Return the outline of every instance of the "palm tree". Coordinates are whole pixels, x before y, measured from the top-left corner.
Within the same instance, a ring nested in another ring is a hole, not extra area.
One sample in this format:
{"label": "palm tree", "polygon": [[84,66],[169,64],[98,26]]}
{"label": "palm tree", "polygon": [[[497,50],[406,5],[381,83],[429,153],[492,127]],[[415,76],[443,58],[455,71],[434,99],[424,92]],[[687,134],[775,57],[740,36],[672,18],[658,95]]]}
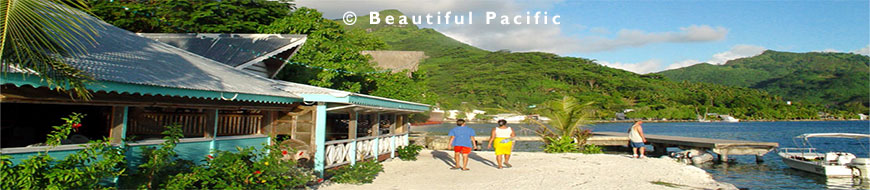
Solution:
{"label": "palm tree", "polygon": [[74,99],[73,95],[83,99],[90,99],[90,94],[85,88],[85,84],[93,79],[86,73],[63,62],[63,57],[86,54],[86,45],[94,45],[96,32],[95,25],[83,19],[83,11],[87,10],[87,2],[80,0],[0,0],[0,36],[0,63],[0,70],[4,76],[13,70],[37,75],[51,87],[60,91],[66,91]]}
{"label": "palm tree", "polygon": [[[561,146],[568,149],[562,149],[556,153],[565,151],[570,152],[579,150],[580,146],[585,145],[585,139],[590,135],[588,131],[584,131],[584,126],[589,123],[588,118],[592,112],[589,106],[593,102],[581,103],[575,98],[570,96],[565,96],[560,100],[552,100],[545,103],[539,111],[542,116],[550,118],[549,126],[535,120],[530,120],[539,126],[536,133],[544,139],[544,143],[549,146],[551,145],[562,144],[556,146]],[[569,144],[571,147],[564,147]]]}

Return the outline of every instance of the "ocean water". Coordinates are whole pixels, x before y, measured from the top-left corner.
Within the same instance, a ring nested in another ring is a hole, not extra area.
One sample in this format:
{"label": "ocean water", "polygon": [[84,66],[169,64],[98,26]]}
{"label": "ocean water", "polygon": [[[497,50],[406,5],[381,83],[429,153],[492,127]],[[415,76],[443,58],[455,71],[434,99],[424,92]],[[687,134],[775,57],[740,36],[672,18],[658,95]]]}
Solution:
{"label": "ocean water", "polygon": [[[801,147],[800,142],[792,138],[805,133],[857,133],[870,134],[870,121],[789,121],[783,122],[698,123],[694,122],[684,123],[644,123],[644,132],[648,134],[725,139],[771,142],[778,142],[781,148],[790,147]],[[751,155],[730,155],[729,158],[736,159],[736,163],[697,165],[701,168],[712,174],[716,180],[733,184],[739,188],[758,189],[855,189],[870,188],[867,181],[847,178],[829,178],[809,173],[791,169],[783,163],[778,155],[773,151],[763,156],[764,162],[760,163],[755,163],[755,157]],[[844,151],[854,153],[859,157],[870,158],[870,142],[866,139],[860,141],[848,139],[819,138],[810,140],[813,146],[821,152],[832,151]],[[592,131],[626,132],[632,123],[602,123],[588,126]],[[412,127],[412,131],[423,131],[435,134],[445,134],[455,125],[449,124],[443,124],[438,126]],[[519,136],[533,136],[535,126],[519,124],[511,124]],[[516,151],[541,151],[539,142],[522,142],[517,144]],[[476,131],[479,136],[488,136],[494,124],[468,124]]]}

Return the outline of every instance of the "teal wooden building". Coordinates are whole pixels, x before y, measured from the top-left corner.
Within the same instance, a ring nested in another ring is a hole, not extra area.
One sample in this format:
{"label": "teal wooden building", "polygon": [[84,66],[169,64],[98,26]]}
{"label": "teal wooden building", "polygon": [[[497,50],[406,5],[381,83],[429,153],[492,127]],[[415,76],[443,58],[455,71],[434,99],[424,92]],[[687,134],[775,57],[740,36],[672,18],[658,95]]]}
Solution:
{"label": "teal wooden building", "polygon": [[67,63],[92,75],[97,79],[86,87],[94,94],[90,101],[73,100],[67,95],[50,88],[37,76],[25,70],[14,68],[0,80],[0,142],[0,153],[12,156],[14,163],[45,149],[41,145],[52,126],[60,124],[60,118],[75,112],[87,114],[78,132],[48,153],[55,157],[62,157],[80,149],[80,145],[92,139],[111,137],[113,144],[120,145],[125,138],[134,150],[127,155],[131,166],[141,161],[138,146],[157,146],[164,125],[182,124],[184,136],[176,149],[182,159],[200,161],[216,150],[234,151],[236,147],[259,146],[270,143],[272,138],[287,136],[301,155],[296,157],[306,162],[317,171],[367,158],[385,159],[393,155],[395,148],[407,144],[408,120],[410,114],[423,112],[429,109],[428,105],[329,89],[271,79],[284,64],[273,58],[289,59],[304,43],[305,35],[276,35],[264,37],[252,34],[185,34],[195,37],[186,40],[218,40],[235,44],[236,48],[217,51],[197,51],[195,46],[185,46],[120,29],[93,17],[82,16],[97,26],[96,44],[87,48],[87,55],[66,58]]}

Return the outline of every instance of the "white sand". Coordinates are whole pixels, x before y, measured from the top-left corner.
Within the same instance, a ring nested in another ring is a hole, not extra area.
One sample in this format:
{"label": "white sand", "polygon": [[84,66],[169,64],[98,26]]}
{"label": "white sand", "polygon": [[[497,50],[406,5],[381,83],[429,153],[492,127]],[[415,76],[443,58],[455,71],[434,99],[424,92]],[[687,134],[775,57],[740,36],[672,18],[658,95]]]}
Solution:
{"label": "white sand", "polygon": [[707,173],[699,168],[678,163],[668,159],[653,158],[633,159],[625,155],[596,154],[592,155],[576,154],[551,154],[536,152],[514,152],[510,162],[514,167],[499,170],[488,164],[494,164],[495,158],[493,152],[474,152],[469,160],[468,171],[450,170],[453,160],[453,151],[442,151],[422,150],[417,161],[402,161],[398,159],[384,162],[384,171],[370,184],[360,185],[338,184],[326,184],[320,187],[327,189],[496,189],[650,189],[675,189],[667,186],[652,184],[657,181],[677,184],[677,189],[736,189],[733,185],[716,181]]}

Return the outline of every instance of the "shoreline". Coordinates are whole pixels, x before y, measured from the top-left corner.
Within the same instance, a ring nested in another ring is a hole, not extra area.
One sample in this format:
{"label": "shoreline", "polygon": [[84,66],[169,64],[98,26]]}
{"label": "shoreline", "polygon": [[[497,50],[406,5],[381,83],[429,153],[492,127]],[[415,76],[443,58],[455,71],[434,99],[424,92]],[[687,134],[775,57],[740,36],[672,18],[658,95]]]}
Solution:
{"label": "shoreline", "polygon": [[417,161],[402,161],[398,159],[383,162],[384,172],[379,174],[373,183],[361,185],[341,184],[324,184],[323,189],[492,189],[662,189],[670,188],[685,189],[737,189],[734,185],[714,180],[711,174],[697,167],[680,163],[668,158],[653,158],[635,159],[625,155],[598,154],[562,153],[553,154],[540,152],[514,152],[511,158],[512,168],[498,169],[494,167],[495,155],[490,151],[474,151],[469,158],[468,171],[450,170],[453,162],[453,151],[430,150],[426,149],[421,151]]}

